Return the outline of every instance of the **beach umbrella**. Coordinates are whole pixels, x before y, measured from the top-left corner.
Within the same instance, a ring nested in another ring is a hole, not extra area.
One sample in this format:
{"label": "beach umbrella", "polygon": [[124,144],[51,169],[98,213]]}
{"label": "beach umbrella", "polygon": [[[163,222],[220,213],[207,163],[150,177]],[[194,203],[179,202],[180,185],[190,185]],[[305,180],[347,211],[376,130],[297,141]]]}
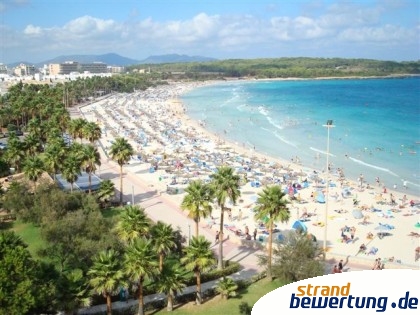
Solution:
{"label": "beach umbrella", "polygon": [[361,210],[357,209],[354,209],[352,212],[354,218],[356,219],[360,219],[364,217],[364,216]]}
{"label": "beach umbrella", "polygon": [[303,221],[298,220],[296,221],[292,224],[292,229],[298,230],[300,232],[304,232],[304,234],[307,230],[307,228],[305,224],[306,223],[301,222]]}
{"label": "beach umbrella", "polygon": [[380,225],[376,227],[375,230],[382,231],[389,231],[393,228],[390,225],[386,224],[378,224]]}

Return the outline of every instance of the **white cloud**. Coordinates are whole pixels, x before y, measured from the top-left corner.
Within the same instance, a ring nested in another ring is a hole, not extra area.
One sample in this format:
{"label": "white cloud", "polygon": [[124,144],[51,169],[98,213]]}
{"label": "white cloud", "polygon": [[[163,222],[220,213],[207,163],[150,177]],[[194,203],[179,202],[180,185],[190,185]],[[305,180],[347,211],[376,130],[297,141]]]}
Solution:
{"label": "white cloud", "polygon": [[25,28],[23,32],[25,35],[32,36],[37,36],[42,35],[42,28],[34,26],[30,24]]}
{"label": "white cloud", "polygon": [[[280,15],[269,18],[251,15],[234,15],[228,16],[200,13],[188,19],[159,22],[149,18],[138,20],[131,15],[128,21],[121,22],[111,19],[103,19],[87,15],[71,20],[61,26],[47,27],[31,24],[27,25],[21,32],[3,27],[8,30],[2,32],[4,36],[4,49],[11,52],[17,46],[24,52],[49,51],[51,55],[78,53],[82,54],[116,52],[129,57],[142,59],[150,54],[162,54],[172,52],[207,55],[213,57],[223,56],[225,52],[245,52],[249,55],[259,54],[263,57],[266,53],[276,51],[295,51],[299,48],[303,49],[301,56],[308,52],[307,47],[311,46],[311,52],[318,49],[318,55],[322,56],[322,51],[337,51],[337,45],[356,42],[360,45],[379,43],[383,46],[393,45],[397,42],[403,42],[414,47],[419,40],[419,23],[412,29],[393,23],[381,24],[382,15],[387,11],[379,6],[368,7],[345,2],[322,10],[317,16],[309,14],[292,17]],[[419,50],[413,54],[419,54]]]}
{"label": "white cloud", "polygon": [[399,42],[410,42],[415,41],[418,36],[414,31],[405,29],[401,27],[393,25],[385,25],[381,27],[374,27],[352,28],[347,29],[343,31],[339,34],[338,38],[343,41],[371,42],[388,42],[392,43]]}
{"label": "white cloud", "polygon": [[105,20],[88,16],[84,16],[71,21],[65,25],[62,29],[64,31],[70,35],[73,34],[78,36],[81,35],[84,37],[88,37],[100,33],[104,34],[109,33],[113,33],[117,32],[121,29],[121,25],[116,22],[112,20]]}
{"label": "white cloud", "polygon": [[0,12],[4,12],[15,8],[24,6],[29,4],[31,2],[28,0],[2,0],[0,3]]}

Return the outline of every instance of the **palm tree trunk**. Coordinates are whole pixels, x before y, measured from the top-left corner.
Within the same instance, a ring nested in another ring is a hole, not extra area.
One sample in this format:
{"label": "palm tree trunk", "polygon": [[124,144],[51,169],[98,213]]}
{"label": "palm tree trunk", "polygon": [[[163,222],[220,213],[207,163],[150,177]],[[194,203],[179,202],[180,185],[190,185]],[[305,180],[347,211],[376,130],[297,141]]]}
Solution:
{"label": "palm tree trunk", "polygon": [[107,315],[112,315],[112,305],[111,296],[112,295],[108,294],[106,296],[107,311]]}
{"label": "palm tree trunk", "polygon": [[120,204],[122,207],[123,203],[123,166],[121,163],[120,168]]}
{"label": "palm tree trunk", "polygon": [[201,305],[202,301],[201,290],[201,279],[200,272],[196,272],[197,282],[196,302],[197,305]]}
{"label": "palm tree trunk", "polygon": [[273,222],[270,221],[269,231],[269,235],[268,252],[268,263],[267,274],[267,278],[270,280],[268,281],[272,281],[272,244],[273,226]]}
{"label": "palm tree trunk", "polygon": [[159,270],[162,271],[163,269],[163,261],[164,255],[165,254],[161,253],[159,255]]}
{"label": "palm tree trunk", "polygon": [[195,223],[195,237],[198,238],[199,234],[199,219],[197,218],[194,219]]}
{"label": "palm tree trunk", "polygon": [[169,312],[173,311],[173,297],[171,293],[170,292],[167,296],[167,301],[168,299],[167,306],[167,311]]}
{"label": "palm tree trunk", "polygon": [[89,194],[91,194],[91,175],[92,173],[89,169]]}
{"label": "palm tree trunk", "polygon": [[221,270],[223,269],[223,243],[224,237],[223,233],[224,221],[224,205],[222,205],[221,208],[220,224],[219,239],[219,250],[218,265],[218,269]]}
{"label": "palm tree trunk", "polygon": [[144,304],[143,287],[143,282],[141,279],[139,282],[139,296],[138,301],[139,299],[138,306],[138,315],[144,315]]}
{"label": "palm tree trunk", "polygon": [[73,183],[71,183],[71,193],[73,193]]}

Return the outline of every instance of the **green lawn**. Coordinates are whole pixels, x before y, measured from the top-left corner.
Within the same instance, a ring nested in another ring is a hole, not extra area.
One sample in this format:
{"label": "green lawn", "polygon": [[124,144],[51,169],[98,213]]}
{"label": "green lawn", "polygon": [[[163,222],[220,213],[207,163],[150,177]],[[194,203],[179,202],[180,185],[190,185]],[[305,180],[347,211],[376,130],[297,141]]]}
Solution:
{"label": "green lawn", "polygon": [[18,220],[13,222],[11,230],[15,231],[15,233],[21,237],[24,242],[28,245],[28,249],[34,258],[39,258],[37,251],[45,245],[45,244],[41,237],[40,228],[35,226],[31,223],[24,223]]}
{"label": "green lawn", "polygon": [[[179,315],[190,315],[194,314],[207,315],[217,315],[226,314],[233,315],[240,314],[239,310],[239,306],[242,302],[246,302],[251,307],[263,296],[267,293],[283,285],[280,281],[275,280],[272,282],[264,279],[255,283],[238,293],[237,297],[232,297],[227,300],[222,300],[219,295],[214,297],[200,305],[196,305],[192,302],[181,306],[176,305],[174,311],[170,314]],[[146,313],[150,315],[154,314],[158,315],[169,314],[166,309],[166,308],[159,311],[153,311]]]}
{"label": "green lawn", "polygon": [[108,208],[101,210],[101,212],[104,218],[112,218],[116,217],[117,218],[121,215],[122,211],[122,208],[120,207],[108,207]]}
{"label": "green lawn", "polygon": [[[11,230],[21,237],[24,242],[28,245],[28,248],[31,254],[34,258],[38,259],[41,258],[37,255],[37,251],[46,245],[41,236],[40,228],[35,226],[31,223],[23,223],[20,219],[12,222],[8,222],[4,227],[5,230]],[[121,208],[115,207],[111,207],[102,211],[103,216],[106,218],[117,218],[121,213]]]}

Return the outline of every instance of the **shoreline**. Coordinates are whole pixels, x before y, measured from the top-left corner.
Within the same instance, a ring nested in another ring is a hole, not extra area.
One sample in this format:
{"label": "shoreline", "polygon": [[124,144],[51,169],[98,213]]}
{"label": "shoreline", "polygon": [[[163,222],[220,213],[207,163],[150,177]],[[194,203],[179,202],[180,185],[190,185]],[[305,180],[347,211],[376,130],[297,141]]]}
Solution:
{"label": "shoreline", "polygon": [[[216,81],[220,87],[213,90],[203,90],[203,94],[195,93],[180,98],[188,104],[187,109],[191,118],[197,120],[202,119],[206,124],[205,128],[213,134],[233,144],[239,144],[249,150],[256,147],[260,153],[275,159],[281,159],[286,163],[290,163],[296,156],[307,167],[322,172],[326,169],[326,153],[325,148],[326,134],[319,132],[322,119],[318,117],[318,121],[312,119],[311,115],[305,115],[303,123],[311,121],[306,127],[296,128],[296,142],[291,133],[295,127],[293,124],[297,117],[291,116],[291,128],[285,128],[277,133],[281,119],[275,115],[277,109],[272,109],[270,105],[257,107],[258,103],[255,99],[248,105],[245,100],[231,108],[227,106],[215,109],[217,113],[226,113],[230,117],[238,112],[238,120],[232,118],[226,119],[222,118],[223,126],[213,111],[210,104],[204,100],[202,112],[200,112],[200,105],[195,101],[206,95],[212,96],[208,91],[218,93],[225,88],[234,90],[238,83],[238,89],[246,88],[247,83],[258,85],[257,81],[250,80],[236,81]],[[357,182],[360,174],[364,174],[366,182],[373,186],[378,176],[381,180],[382,186],[403,193],[403,182],[407,183],[411,194],[420,200],[420,187],[418,161],[416,146],[420,143],[414,133],[410,132],[409,140],[401,140],[401,148],[396,141],[387,143],[386,136],[382,139],[367,139],[373,141],[364,143],[362,138],[357,142],[347,137],[354,125],[339,124],[333,131],[330,143],[332,148],[330,161],[333,171],[343,170],[347,177]],[[262,83],[273,81],[301,81],[303,79],[289,78],[287,79],[277,79],[261,80]],[[235,98],[237,94],[233,93],[226,98],[220,98],[220,102],[230,102],[230,98]],[[262,135],[261,141],[248,128],[258,128],[257,133]],[[372,78],[364,77],[355,77],[350,79],[363,80]],[[320,78],[321,81],[335,80],[335,78]],[[313,136],[317,137],[315,142],[310,142]],[[246,97],[246,93],[242,93],[239,97]],[[314,82],[319,79],[305,79]],[[256,118],[251,120],[251,115],[255,114]],[[284,117],[286,126],[289,122]],[[267,134],[273,142],[268,141]],[[261,122],[267,125],[266,130]]]}
{"label": "shoreline", "polygon": [[[189,135],[185,138],[198,139],[197,144],[206,143],[201,140],[206,139],[213,143],[214,152],[224,152],[225,156],[246,159],[246,163],[252,163],[258,169],[268,168],[263,174],[275,178],[274,169],[270,167],[277,164],[279,170],[290,172],[298,172],[312,168],[285,160],[268,156],[255,151],[252,152],[213,133],[189,116],[181,99],[181,95],[195,88],[226,81],[209,81],[200,83],[172,83],[168,86],[155,88],[151,90],[140,94],[136,99],[135,94],[131,94],[132,103],[118,110],[120,115],[127,114],[124,119],[128,119],[130,112],[138,109],[152,116],[142,116],[142,119],[150,118],[169,123],[181,122],[174,132]],[[337,186],[330,188],[327,204],[330,208],[328,212],[328,256],[344,256],[357,258],[359,245],[363,242],[370,247],[378,247],[380,250],[379,257],[395,257],[398,266],[409,266],[420,269],[420,264],[414,261],[411,249],[409,254],[404,253],[401,249],[400,243],[411,231],[415,231],[414,225],[420,212],[417,207],[414,215],[406,204],[396,208],[392,215],[405,226],[402,230],[396,229],[394,235],[382,240],[375,239],[367,241],[363,235],[368,231],[376,233],[373,225],[368,226],[360,225],[360,221],[351,217],[352,209],[357,207],[352,202],[352,198],[332,199],[331,194],[340,192]],[[319,189],[312,186],[307,189],[300,190],[299,194],[306,202],[302,204],[291,204],[291,218],[288,224],[279,224],[278,229],[283,230],[289,229],[294,220],[300,219],[300,215],[306,211],[313,215],[310,221],[306,222],[309,232],[316,236],[318,240],[322,240],[323,230],[321,224],[324,219],[326,204],[314,202],[310,194]],[[198,158],[211,157],[211,152],[200,151],[192,146],[189,152],[184,146],[186,152],[167,159],[159,160],[159,171],[148,174],[144,171],[148,169],[151,162],[133,162],[133,169],[136,173],[140,174],[137,170],[141,170],[141,180],[165,193],[165,184],[168,188],[171,176],[165,173],[164,167],[168,167],[185,155],[197,156]],[[241,188],[243,201],[232,207],[234,220],[226,222],[240,229],[249,225],[252,231],[254,227],[252,210],[252,205],[256,200],[251,198],[261,191],[261,187],[257,188],[251,186],[251,180]],[[360,202],[357,208],[363,206],[362,210],[366,216],[370,216],[372,223],[388,222],[389,219],[378,219],[374,212],[368,212],[372,207],[379,207],[375,201],[375,197],[380,194],[380,187],[364,188],[359,191],[357,182],[347,180],[346,184]],[[340,237],[340,229],[344,226],[354,225],[357,229],[357,239],[351,244],[341,244],[334,240]],[[150,151],[149,156],[153,156],[154,151],[170,155],[169,151],[170,145],[151,141],[146,147],[142,147],[140,151]],[[390,208],[386,203],[391,193],[395,195],[399,206],[402,198],[401,192],[389,190],[387,194],[384,194],[386,208]],[[182,190],[187,186],[179,184],[180,194],[168,196],[179,205],[182,198]],[[168,93],[168,95],[159,100],[150,97],[155,91],[159,94]],[[242,221],[235,219],[240,208],[247,216]],[[206,178],[205,171],[203,167],[195,171],[199,178]],[[368,255],[360,258],[364,262],[370,262],[378,256]],[[161,135],[158,130],[149,130],[157,140]],[[115,111],[118,103],[115,98],[115,106],[108,104],[110,112]],[[412,238],[410,248],[419,243],[419,238]],[[233,239],[241,243],[241,239],[225,231]],[[146,130],[146,125],[154,123],[141,121],[141,126]],[[106,149],[107,143],[113,136],[108,135],[104,140]],[[120,126],[113,133],[121,136]],[[416,198],[407,192],[408,200]],[[87,106],[94,108],[101,102]],[[89,114],[89,109],[84,108],[85,113]],[[194,180],[196,176],[189,176],[190,180]],[[232,165],[238,166],[232,159]],[[319,190],[325,192],[325,186]],[[339,213],[343,209],[347,212]],[[393,224],[398,225],[394,219]],[[111,120],[111,116],[105,118]],[[114,120],[114,124],[120,123]]]}

